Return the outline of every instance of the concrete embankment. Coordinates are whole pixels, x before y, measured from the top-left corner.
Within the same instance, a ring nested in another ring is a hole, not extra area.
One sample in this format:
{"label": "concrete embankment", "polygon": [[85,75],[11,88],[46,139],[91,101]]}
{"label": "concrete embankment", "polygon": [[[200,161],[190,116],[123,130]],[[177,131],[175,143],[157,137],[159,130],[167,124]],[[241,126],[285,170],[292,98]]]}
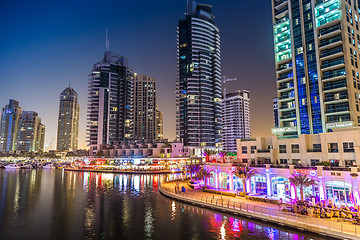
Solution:
{"label": "concrete embankment", "polygon": [[248,218],[256,219],[264,222],[268,222],[272,224],[277,225],[298,231],[314,233],[320,236],[325,236],[331,239],[343,239],[341,240],[350,239],[360,239],[360,231],[357,231],[360,227],[350,224],[338,223],[334,221],[325,220],[307,216],[288,214],[282,212],[278,210],[272,209],[268,211],[264,208],[254,205],[229,201],[213,201],[203,193],[193,194],[196,192],[181,193],[183,192],[177,193],[173,190],[173,184],[170,188],[168,185],[164,186],[160,186],[159,190],[161,194],[172,199],[189,204],[202,207]]}

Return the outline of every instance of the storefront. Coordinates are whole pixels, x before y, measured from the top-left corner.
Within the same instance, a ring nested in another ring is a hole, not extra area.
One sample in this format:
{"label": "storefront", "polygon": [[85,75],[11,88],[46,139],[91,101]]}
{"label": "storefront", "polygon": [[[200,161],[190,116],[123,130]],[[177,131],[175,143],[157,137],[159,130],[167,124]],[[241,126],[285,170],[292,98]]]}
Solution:
{"label": "storefront", "polygon": [[209,179],[209,186],[215,188],[216,186],[216,173],[213,171],[211,171]]}
{"label": "storefront", "polygon": [[244,191],[243,180],[243,179],[236,177],[238,176],[233,175],[233,181],[234,191],[238,192],[242,192]]}
{"label": "storefront", "polygon": [[272,197],[273,197],[281,199],[291,199],[291,193],[289,179],[281,176],[276,176],[271,178],[271,185],[272,193],[271,191]]}
{"label": "storefront", "polygon": [[267,186],[266,177],[258,174],[258,175],[253,176],[250,181],[251,183],[251,193],[258,195],[266,195],[267,193]]}
{"label": "storefront", "polygon": [[332,203],[339,207],[344,205],[345,206],[354,206],[354,201],[351,184],[347,183],[343,181],[331,181],[326,183],[325,182],[327,199]]}
{"label": "storefront", "polygon": [[221,172],[220,175],[219,184],[219,188],[224,189],[228,189],[229,191],[230,187],[230,183],[229,174],[225,172]]}

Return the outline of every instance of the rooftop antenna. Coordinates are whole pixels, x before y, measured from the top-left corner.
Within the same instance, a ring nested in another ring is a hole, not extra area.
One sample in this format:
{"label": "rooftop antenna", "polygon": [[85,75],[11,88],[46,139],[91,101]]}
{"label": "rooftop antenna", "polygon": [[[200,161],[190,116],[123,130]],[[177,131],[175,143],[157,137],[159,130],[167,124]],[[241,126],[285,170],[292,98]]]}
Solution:
{"label": "rooftop antenna", "polygon": [[108,33],[108,28],[106,28],[106,51],[109,51],[109,46]]}

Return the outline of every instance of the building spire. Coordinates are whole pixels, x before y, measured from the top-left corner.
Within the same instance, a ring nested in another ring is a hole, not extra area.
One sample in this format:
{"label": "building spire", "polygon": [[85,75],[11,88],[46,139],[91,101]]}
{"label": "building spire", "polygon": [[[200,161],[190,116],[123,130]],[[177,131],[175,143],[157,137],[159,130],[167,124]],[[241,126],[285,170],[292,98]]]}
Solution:
{"label": "building spire", "polygon": [[108,33],[108,28],[106,28],[106,51],[109,51],[109,46]]}

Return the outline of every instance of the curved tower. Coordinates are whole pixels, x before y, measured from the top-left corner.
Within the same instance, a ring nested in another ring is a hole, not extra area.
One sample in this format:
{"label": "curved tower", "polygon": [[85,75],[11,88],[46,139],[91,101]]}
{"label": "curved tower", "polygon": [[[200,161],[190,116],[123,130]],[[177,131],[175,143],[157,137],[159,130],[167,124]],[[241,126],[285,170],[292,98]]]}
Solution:
{"label": "curved tower", "polygon": [[80,108],[78,102],[78,94],[74,89],[69,86],[69,87],[62,91],[60,95],[60,99],[59,116],[58,123],[57,146],[57,150],[62,151],[74,151],[78,149],[78,140],[79,118],[79,114]]}
{"label": "curved tower", "polygon": [[213,6],[205,4],[199,4],[193,1],[188,1],[187,8],[186,18],[179,21],[178,28],[178,77],[176,87],[176,126],[177,138],[181,140],[187,146],[200,147],[217,147],[221,142],[222,116],[221,103],[222,94],[221,89],[220,37],[218,29],[213,21],[214,17],[211,11]]}

